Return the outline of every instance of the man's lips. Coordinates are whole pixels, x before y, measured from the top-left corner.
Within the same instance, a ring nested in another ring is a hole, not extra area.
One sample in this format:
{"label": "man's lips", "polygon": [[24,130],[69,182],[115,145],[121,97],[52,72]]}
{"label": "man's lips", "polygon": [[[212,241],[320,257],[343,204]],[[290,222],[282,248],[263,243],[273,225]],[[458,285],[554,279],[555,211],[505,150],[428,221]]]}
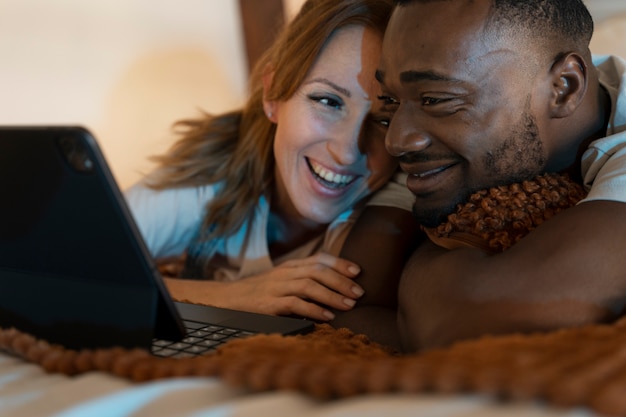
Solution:
{"label": "man's lips", "polygon": [[450,168],[456,165],[456,163],[450,163],[435,165],[429,164],[429,166],[413,164],[401,164],[401,168],[408,174],[407,181],[407,186],[413,194],[422,194],[431,193],[437,191],[442,187],[442,183],[452,174]]}
{"label": "man's lips", "polygon": [[435,168],[423,170],[405,170],[409,175],[414,177],[421,178],[427,178],[425,177],[436,175],[444,171],[452,165],[445,165],[447,166],[442,166]]}
{"label": "man's lips", "polygon": [[451,162],[450,163],[434,165],[430,163],[427,167],[425,164],[408,164],[400,163],[401,168],[410,176],[420,178],[425,178],[431,176],[437,175],[455,165],[455,163]]}

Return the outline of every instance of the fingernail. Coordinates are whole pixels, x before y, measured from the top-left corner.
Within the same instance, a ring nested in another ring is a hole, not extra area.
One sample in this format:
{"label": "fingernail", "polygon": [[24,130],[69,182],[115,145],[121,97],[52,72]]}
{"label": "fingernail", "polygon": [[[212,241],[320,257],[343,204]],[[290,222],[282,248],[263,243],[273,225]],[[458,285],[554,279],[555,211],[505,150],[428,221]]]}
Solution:
{"label": "fingernail", "polygon": [[346,298],[343,299],[344,304],[348,305],[350,307],[354,307],[354,306],[356,302],[354,299]]}
{"label": "fingernail", "polygon": [[354,294],[358,297],[360,297],[364,294],[364,290],[360,287],[356,286],[353,286],[351,289]]}
{"label": "fingernail", "polygon": [[354,265],[350,265],[348,268],[348,271],[354,275],[356,275],[360,273],[360,268],[358,266]]}
{"label": "fingernail", "polygon": [[323,314],[327,319],[332,320],[335,318],[335,315],[331,312],[327,310],[325,310],[324,309]]}

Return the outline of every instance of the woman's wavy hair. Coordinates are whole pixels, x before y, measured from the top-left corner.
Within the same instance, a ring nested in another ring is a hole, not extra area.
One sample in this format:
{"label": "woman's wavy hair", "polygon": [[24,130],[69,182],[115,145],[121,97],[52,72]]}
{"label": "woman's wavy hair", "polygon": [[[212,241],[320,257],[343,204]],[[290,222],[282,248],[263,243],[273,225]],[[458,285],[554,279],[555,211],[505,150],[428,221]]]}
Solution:
{"label": "woman's wavy hair", "polygon": [[[207,206],[207,214],[203,222],[204,240],[235,233],[246,220],[251,220],[260,196],[269,195],[274,183],[275,161],[273,153],[275,126],[264,114],[263,99],[281,101],[289,99],[300,86],[328,40],[335,31],[348,25],[360,25],[372,28],[383,33],[393,8],[393,0],[307,0],[295,18],[281,32],[274,43],[263,55],[253,69],[250,79],[250,96],[242,109],[216,116],[205,113],[197,119],[180,120],[174,124],[173,131],[181,137],[165,154],[151,158],[159,165],[147,182],[150,187],[158,189],[216,184],[220,184],[216,197]],[[270,89],[263,91],[263,77],[269,73],[273,73]]]}

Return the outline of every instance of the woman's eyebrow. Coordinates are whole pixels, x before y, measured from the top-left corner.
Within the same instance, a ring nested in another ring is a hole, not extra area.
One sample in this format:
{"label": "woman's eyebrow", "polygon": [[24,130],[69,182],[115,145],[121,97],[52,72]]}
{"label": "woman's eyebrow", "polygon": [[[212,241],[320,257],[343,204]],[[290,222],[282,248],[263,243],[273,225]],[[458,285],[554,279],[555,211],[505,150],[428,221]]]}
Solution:
{"label": "woman's eyebrow", "polygon": [[351,92],[348,90],[344,88],[325,78],[316,78],[308,81],[303,84],[321,83],[325,84],[337,91],[348,97],[351,97]]}

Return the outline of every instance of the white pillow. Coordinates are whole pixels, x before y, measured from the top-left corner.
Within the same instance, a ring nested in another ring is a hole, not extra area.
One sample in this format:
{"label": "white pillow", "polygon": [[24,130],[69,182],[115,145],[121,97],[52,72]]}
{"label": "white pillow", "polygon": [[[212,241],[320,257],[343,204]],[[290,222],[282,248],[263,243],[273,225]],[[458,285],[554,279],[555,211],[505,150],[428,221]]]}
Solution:
{"label": "white pillow", "polygon": [[598,22],[596,25],[593,37],[591,41],[591,50],[593,54],[600,55],[616,55],[626,59],[626,11]]}

